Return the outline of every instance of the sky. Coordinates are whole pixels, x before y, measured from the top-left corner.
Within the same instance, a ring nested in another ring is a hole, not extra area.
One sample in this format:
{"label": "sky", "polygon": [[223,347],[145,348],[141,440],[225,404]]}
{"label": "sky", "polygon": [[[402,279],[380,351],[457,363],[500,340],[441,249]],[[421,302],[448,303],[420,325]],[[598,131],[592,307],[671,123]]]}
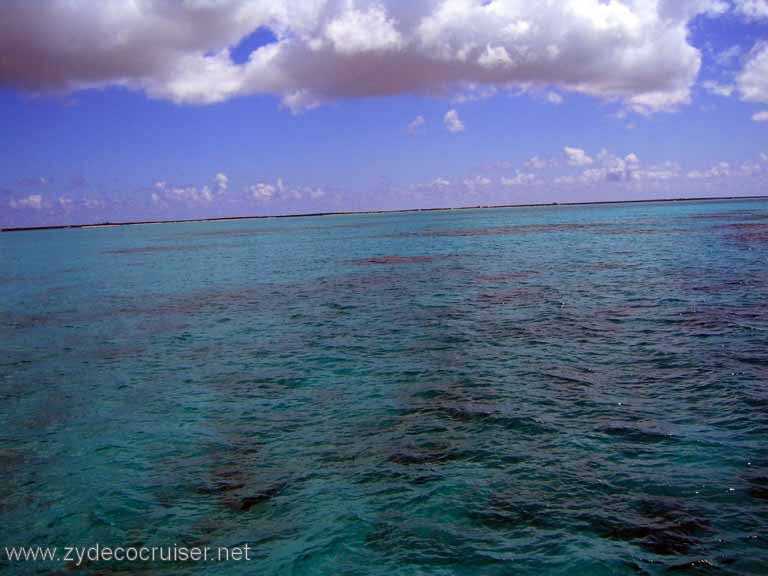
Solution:
{"label": "sky", "polygon": [[343,211],[768,194],[768,0],[263,0],[3,0],[0,4],[0,227]]}

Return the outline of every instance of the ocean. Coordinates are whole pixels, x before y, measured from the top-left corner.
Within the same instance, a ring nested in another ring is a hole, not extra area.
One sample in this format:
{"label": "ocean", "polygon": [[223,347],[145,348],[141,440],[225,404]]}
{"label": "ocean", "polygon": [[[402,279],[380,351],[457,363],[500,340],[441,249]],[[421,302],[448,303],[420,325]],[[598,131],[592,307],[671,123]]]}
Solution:
{"label": "ocean", "polygon": [[768,574],[768,200],[736,200],[468,210],[152,225],[3,233],[0,242],[0,547],[251,547],[248,561],[91,561],[70,572],[66,561],[15,561],[0,555],[1,574],[520,575]]}

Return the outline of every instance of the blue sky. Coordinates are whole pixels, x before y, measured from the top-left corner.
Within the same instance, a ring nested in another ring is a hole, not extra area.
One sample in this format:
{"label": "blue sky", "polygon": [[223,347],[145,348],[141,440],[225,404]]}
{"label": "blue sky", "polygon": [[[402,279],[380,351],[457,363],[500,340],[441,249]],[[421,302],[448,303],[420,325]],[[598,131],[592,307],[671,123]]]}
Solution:
{"label": "blue sky", "polygon": [[69,3],[54,0],[32,4],[13,0],[0,5],[0,33],[3,134],[0,138],[0,226],[445,206],[764,194],[768,177],[768,0],[650,0],[545,2],[429,0],[408,5],[393,2],[196,0],[184,3],[138,2]]}

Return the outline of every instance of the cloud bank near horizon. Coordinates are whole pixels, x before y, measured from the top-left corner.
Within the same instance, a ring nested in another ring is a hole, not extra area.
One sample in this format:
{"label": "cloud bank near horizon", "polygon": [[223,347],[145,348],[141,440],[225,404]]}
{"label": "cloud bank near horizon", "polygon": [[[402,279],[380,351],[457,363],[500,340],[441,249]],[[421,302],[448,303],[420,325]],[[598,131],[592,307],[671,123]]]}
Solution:
{"label": "cloud bank near horizon", "polygon": [[[32,91],[71,91],[116,85],[143,91],[151,97],[186,104],[211,104],[250,94],[275,94],[288,108],[299,110],[340,99],[408,93],[449,94],[475,87],[490,89],[553,88],[621,102],[633,112],[648,113],[671,110],[688,103],[701,66],[702,53],[689,42],[689,23],[698,16],[714,17],[731,11],[753,21],[768,17],[766,0],[663,0],[565,0],[561,2],[509,0],[426,0],[419,2],[352,0],[189,0],[181,3],[168,0],[109,0],[93,2],[6,0],[0,9],[0,84]],[[764,81],[759,78],[767,59],[765,47],[754,49],[738,84],[744,97],[754,102],[768,102]],[[267,30],[274,40],[249,51],[245,59],[233,57],[254,32]]]}
{"label": "cloud bank near horizon", "polygon": [[14,213],[27,215],[23,221],[4,221],[0,212],[0,225],[35,225],[59,223],[77,214],[86,222],[213,217],[261,214],[267,215],[330,211],[381,210],[404,208],[427,208],[476,205],[546,203],[554,201],[582,201],[606,199],[655,199],[679,197],[711,197],[760,195],[768,181],[768,151],[738,164],[721,161],[700,169],[686,169],[676,162],[646,163],[634,153],[618,154],[606,149],[591,151],[567,145],[560,153],[547,158],[533,157],[522,163],[491,167],[454,179],[439,176],[426,183],[380,188],[376,193],[376,201],[359,197],[354,190],[301,185],[282,180],[240,183],[234,188],[228,174],[219,171],[208,182],[198,185],[158,181],[137,191],[128,203],[95,194],[87,188],[78,194],[71,190],[62,194],[58,186],[46,178],[32,179],[25,186],[32,190],[25,195],[10,195],[7,203]]}

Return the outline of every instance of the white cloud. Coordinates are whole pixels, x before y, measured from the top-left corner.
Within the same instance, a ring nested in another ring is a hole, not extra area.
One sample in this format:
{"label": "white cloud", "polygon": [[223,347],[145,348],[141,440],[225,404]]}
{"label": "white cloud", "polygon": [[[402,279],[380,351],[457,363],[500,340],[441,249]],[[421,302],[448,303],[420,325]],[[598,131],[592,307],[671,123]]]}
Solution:
{"label": "white cloud", "polygon": [[670,171],[666,167],[662,172],[660,168],[641,170],[640,160],[634,152],[621,157],[604,149],[594,158],[587,156],[583,150],[570,148],[570,154],[566,152],[569,157],[569,164],[573,166],[589,167],[576,176],[567,176],[556,179],[556,183],[569,183],[594,184],[604,182],[627,182],[644,179],[648,180],[655,179],[660,179],[667,176]]}
{"label": "white cloud", "polygon": [[226,192],[228,188],[229,180],[226,174],[222,173],[218,173],[215,177],[216,186],[218,191],[221,193]]}
{"label": "white cloud", "polygon": [[448,180],[444,178],[437,178],[430,183],[430,187],[437,188],[443,188],[450,187],[452,183]]}
{"label": "white cloud", "polygon": [[540,170],[548,167],[557,165],[555,159],[544,159],[537,156],[533,156],[525,162],[524,167],[531,169]]}
{"label": "white cloud", "polygon": [[734,0],[736,9],[737,12],[751,21],[755,21],[768,18],[768,0]]}
{"label": "white cloud", "polygon": [[704,185],[716,187],[735,193],[758,192],[768,174],[768,152],[763,152],[754,161],[743,161],[737,164],[719,162],[711,166],[684,171],[678,163],[669,161],[644,165],[636,153],[620,155],[604,149],[592,157],[592,163],[583,165],[578,173],[548,177],[518,171],[514,177],[501,179],[501,185],[509,187],[527,185],[531,187],[546,185],[564,190],[576,190],[584,192],[607,191],[614,187],[622,187],[625,192],[642,197],[652,192],[671,196],[682,192],[686,195],[699,194]]}
{"label": "white cloud", "polygon": [[768,122],[768,110],[766,110],[754,114],[751,119],[756,122]]}
{"label": "white cloud", "polygon": [[756,45],[750,53],[744,68],[738,76],[737,79],[738,86],[744,100],[752,102],[768,103],[768,42],[764,42]]}
{"label": "white cloud", "polygon": [[281,200],[300,200],[304,195],[303,190],[297,187],[290,187],[285,184],[282,178],[278,178],[276,183],[277,193],[276,198],[279,198]]}
{"label": "white cloud", "polygon": [[106,202],[98,198],[87,197],[87,198],[82,199],[81,203],[85,208],[90,209],[101,209],[106,207]]}
{"label": "white cloud", "polygon": [[215,190],[208,185],[198,186],[193,185],[181,186],[170,185],[164,181],[156,181],[153,186],[154,190],[151,193],[150,198],[152,203],[156,205],[165,205],[169,202],[179,202],[191,205],[211,205],[216,199],[216,194],[220,195],[224,193],[228,190],[229,180],[225,173],[218,172],[213,179]]}
{"label": "white cloud", "polygon": [[[183,2],[138,2],[131,0],[96,2],[4,0],[0,5],[0,84],[32,90],[72,90],[117,85],[142,90],[151,96],[181,103],[209,104],[244,95],[264,93],[278,95],[292,111],[337,99],[408,93],[462,93],[469,85],[487,89],[545,88],[582,93],[609,100],[622,100],[629,108],[642,113],[670,110],[687,103],[701,64],[701,52],[689,43],[689,22],[699,14],[720,14],[727,5],[717,0],[576,0],[557,2],[546,0],[425,0],[417,3],[398,0],[198,0]],[[230,52],[244,38],[262,26],[271,29],[278,41],[254,50],[243,63],[233,61]],[[758,15],[763,3],[740,2],[741,9]]]}
{"label": "white cloud", "polygon": [[276,187],[270,184],[262,183],[258,183],[258,184],[250,186],[248,190],[254,199],[259,202],[267,202],[273,199],[277,191]]}
{"label": "white cloud", "polygon": [[425,125],[425,120],[423,116],[419,115],[411,122],[409,124],[407,129],[410,134],[415,134],[421,126]]}
{"label": "white cloud", "polygon": [[606,150],[602,150],[598,156],[597,161],[600,166],[596,174],[600,179],[614,182],[629,181],[638,178],[638,174],[640,162],[638,156],[634,153],[630,153],[622,158],[611,153]]}
{"label": "white cloud", "polygon": [[43,200],[41,195],[37,194],[33,194],[18,199],[12,198],[9,203],[11,208],[18,209],[28,208],[38,210],[43,207]]}
{"label": "white cloud", "polygon": [[[584,165],[575,173],[552,175],[515,170],[511,176],[503,176],[496,181],[485,175],[472,175],[463,180],[463,187],[447,188],[449,182],[445,182],[447,192],[465,193],[465,198],[475,203],[480,198],[500,200],[504,188],[515,193],[557,189],[583,193],[606,192],[619,189],[635,198],[642,198],[651,195],[695,195],[702,191],[701,186],[719,186],[734,192],[757,191],[758,187],[763,185],[768,174],[768,152],[762,153],[757,159],[736,164],[721,162],[712,166],[684,171],[677,162],[666,161],[645,165],[636,153],[618,154],[605,149],[590,157],[592,162]],[[432,183],[431,187],[439,187]]]}
{"label": "white cloud", "polygon": [[640,180],[663,181],[675,179],[681,177],[681,168],[677,163],[671,162],[664,162],[659,164],[653,165],[647,168],[637,168],[634,173],[635,179]]}
{"label": "white cloud", "polygon": [[292,113],[296,114],[319,107],[323,103],[310,92],[304,89],[297,89],[284,94],[282,100],[282,105],[288,108]]}
{"label": "white cloud", "polygon": [[278,202],[292,202],[304,199],[318,200],[327,196],[326,190],[318,187],[297,186],[287,185],[282,178],[278,178],[274,184],[262,182],[246,187],[246,193],[255,200],[261,203]]}
{"label": "white cloud", "polygon": [[734,45],[714,55],[714,59],[720,66],[727,67],[731,65],[740,55],[742,50],[739,45]]}
{"label": "white cloud", "polygon": [[482,175],[478,175],[464,179],[464,186],[469,190],[474,192],[474,191],[491,186],[494,183],[487,177]]}
{"label": "white cloud", "polygon": [[687,177],[690,179],[694,179],[698,180],[703,179],[724,178],[732,175],[731,165],[727,162],[720,162],[710,168],[705,170],[695,170],[687,172]]}
{"label": "white cloud", "polygon": [[465,130],[465,126],[461,120],[458,113],[454,108],[445,113],[444,119],[444,123],[446,127],[449,132],[456,133],[461,132]]}
{"label": "white cloud", "polygon": [[[326,26],[325,35],[332,44],[335,50],[344,55],[352,55],[376,51],[397,50],[401,45],[402,39],[394,21],[388,17],[385,8],[375,5],[364,11],[349,9],[334,19]],[[319,46],[316,42],[315,46]]]}
{"label": "white cloud", "polygon": [[550,103],[555,105],[559,105],[564,102],[564,98],[560,94],[556,92],[551,91],[546,94],[546,100]]}
{"label": "white cloud", "polygon": [[326,196],[326,191],[321,188],[308,188],[308,195],[311,200],[317,200],[322,198]]}
{"label": "white cloud", "polygon": [[451,103],[458,104],[469,102],[480,101],[490,99],[498,93],[498,89],[493,86],[481,86],[475,83],[471,83],[461,87],[460,91],[451,98]]}
{"label": "white cloud", "polygon": [[504,46],[493,46],[487,45],[477,60],[478,64],[483,67],[488,68],[509,67],[515,64]]}
{"label": "white cloud", "polygon": [[710,17],[715,17],[723,14],[729,10],[730,6],[728,0],[661,0],[660,5],[660,12],[670,18],[676,17],[680,17],[685,14],[703,14]]}
{"label": "white cloud", "polygon": [[714,81],[705,81],[700,84],[708,92],[714,95],[725,97],[730,97],[734,92],[736,88],[735,86],[728,84],[721,84]]}
{"label": "white cloud", "polygon": [[193,204],[209,204],[214,200],[214,196],[210,188],[206,185],[201,188],[194,186],[173,187],[164,189],[166,198]]}
{"label": "white cloud", "polygon": [[565,147],[564,151],[568,161],[571,166],[583,166],[592,164],[595,161],[582,149],[571,147]]}
{"label": "white cloud", "polygon": [[511,177],[502,177],[500,181],[503,186],[508,187],[514,187],[532,184],[536,182],[537,178],[535,174],[527,173],[516,171],[515,175]]}

